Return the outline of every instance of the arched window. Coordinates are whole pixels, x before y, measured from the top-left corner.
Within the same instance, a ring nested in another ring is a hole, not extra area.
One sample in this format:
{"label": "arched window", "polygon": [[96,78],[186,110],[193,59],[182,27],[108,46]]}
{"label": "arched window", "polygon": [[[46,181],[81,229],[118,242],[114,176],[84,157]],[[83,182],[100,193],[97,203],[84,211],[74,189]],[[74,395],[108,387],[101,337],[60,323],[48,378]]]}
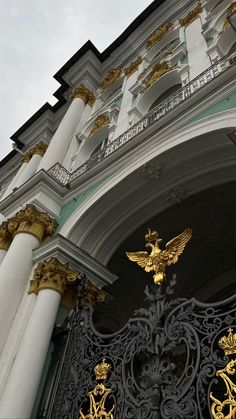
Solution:
{"label": "arched window", "polygon": [[174,93],[180,88],[182,87],[181,84],[176,84],[167,90],[161,95],[156,99],[150,107],[149,110],[153,109],[154,108],[164,100],[168,97],[172,95]]}

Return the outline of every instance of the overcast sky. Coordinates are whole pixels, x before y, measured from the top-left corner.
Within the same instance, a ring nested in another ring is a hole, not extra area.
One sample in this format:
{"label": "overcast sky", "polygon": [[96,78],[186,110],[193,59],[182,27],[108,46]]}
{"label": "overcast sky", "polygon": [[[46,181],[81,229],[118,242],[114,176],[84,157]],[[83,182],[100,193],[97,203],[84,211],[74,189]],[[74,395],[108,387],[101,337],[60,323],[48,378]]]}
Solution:
{"label": "overcast sky", "polygon": [[12,150],[10,136],[47,101],[52,104],[56,102],[52,93],[60,86],[52,77],[66,61],[89,39],[90,39],[101,52],[116,39],[120,34],[152,1],[148,0],[1,0],[0,23],[1,32],[0,41],[0,49],[1,63],[0,67],[1,85],[1,93],[0,112],[1,116],[0,133],[1,137],[0,160],[10,151]]}

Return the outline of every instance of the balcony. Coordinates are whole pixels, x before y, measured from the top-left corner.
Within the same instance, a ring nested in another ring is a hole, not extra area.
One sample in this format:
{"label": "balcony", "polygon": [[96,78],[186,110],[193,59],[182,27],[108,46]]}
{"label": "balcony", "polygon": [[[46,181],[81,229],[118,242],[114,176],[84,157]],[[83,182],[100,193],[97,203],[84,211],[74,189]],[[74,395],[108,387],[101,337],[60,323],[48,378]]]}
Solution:
{"label": "balcony", "polygon": [[169,114],[182,105],[192,97],[211,83],[223,73],[227,71],[235,65],[236,61],[236,54],[235,52],[222,58],[187,84],[179,89],[173,94],[168,97],[157,106],[147,113],[147,115],[134,125],[101,150],[92,156],[83,164],[73,172],[68,172],[59,162],[49,169],[48,173],[57,179],[61,184],[66,185],[78,178],[85,173],[96,166],[114,153],[128,143],[133,141],[137,137],[146,130],[153,125],[156,124]]}

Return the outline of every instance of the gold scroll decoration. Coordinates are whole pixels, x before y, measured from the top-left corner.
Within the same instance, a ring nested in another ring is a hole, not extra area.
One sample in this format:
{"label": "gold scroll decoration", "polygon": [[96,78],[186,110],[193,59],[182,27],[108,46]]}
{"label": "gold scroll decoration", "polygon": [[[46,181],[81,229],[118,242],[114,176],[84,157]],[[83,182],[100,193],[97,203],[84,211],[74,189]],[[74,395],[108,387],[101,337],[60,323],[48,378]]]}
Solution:
{"label": "gold scroll decoration", "polygon": [[233,2],[227,9],[227,11],[226,18],[225,18],[223,26],[219,34],[222,34],[226,29],[230,27],[229,17],[230,17],[234,14],[236,13],[236,2]]}
{"label": "gold scroll decoration", "polygon": [[127,78],[131,76],[138,68],[139,66],[142,62],[142,59],[139,55],[136,60],[130,64],[127,68],[124,69],[124,72]]}
{"label": "gold scroll decoration", "polygon": [[[224,395],[224,399],[222,402],[213,396],[212,392],[210,393],[210,397],[213,402],[211,408],[212,417],[215,419],[236,419],[236,398],[235,400],[236,392],[236,382],[233,382],[231,377],[235,376],[236,370],[236,359],[231,359],[227,364],[225,368],[217,371],[216,376],[221,378],[225,384],[226,390],[223,395]],[[228,336],[224,336],[218,341],[219,346],[224,352],[226,356],[236,354],[236,333],[233,333],[233,329],[229,328],[228,332]]]}
{"label": "gold scroll decoration", "polygon": [[174,69],[176,67],[171,67],[165,62],[161,63],[157,63],[152,66],[152,69],[150,73],[147,77],[147,78],[142,81],[144,82],[142,82],[146,90],[148,88],[157,80],[163,75],[168,72]]}
{"label": "gold scroll decoration", "polygon": [[29,290],[28,293],[31,294],[33,293],[38,294],[41,290],[50,289],[56,291],[62,295],[67,287],[75,286],[77,282],[79,273],[69,268],[69,264],[64,264],[54,257],[49,260],[39,263],[37,267],[35,268],[33,278],[30,282]]}
{"label": "gold scroll decoration", "polygon": [[94,284],[87,280],[84,285],[82,292],[80,301],[82,305],[83,304],[88,304],[93,306],[98,303],[102,303],[104,302],[106,298],[106,294],[101,290],[97,288]]}
{"label": "gold scroll decoration", "polygon": [[192,23],[193,21],[197,19],[199,15],[202,11],[202,7],[200,3],[198,3],[196,7],[191,11],[183,18],[179,20],[180,24],[182,27],[186,27]]}
{"label": "gold scroll decoration", "polygon": [[93,105],[95,101],[95,97],[92,91],[91,91],[87,88],[86,88],[84,84],[80,84],[78,87],[74,88],[69,97],[72,100],[76,98],[79,98],[83,100],[85,104],[89,104],[91,106]]}
{"label": "gold scroll decoration", "polygon": [[166,269],[169,265],[174,264],[178,261],[179,257],[182,253],[187,243],[192,236],[192,231],[190,228],[186,228],[183,233],[182,233],[168,242],[163,250],[161,249],[160,245],[163,240],[159,238],[159,235],[157,231],[151,231],[149,228],[148,232],[145,236],[146,243],[145,247],[151,248],[151,254],[145,251],[131,252],[126,252],[127,257],[132,261],[135,262],[147,272],[154,271],[153,280],[154,278],[154,283],[160,285],[165,281],[166,277]]}
{"label": "gold scroll decoration", "polygon": [[155,30],[148,39],[147,41],[146,48],[148,49],[152,48],[155,44],[167,35],[173,28],[173,26],[171,22],[168,22],[163,25]]}
{"label": "gold scroll decoration", "polygon": [[34,236],[41,242],[48,238],[48,237],[52,236],[58,224],[56,220],[51,218],[47,213],[39,211],[33,204],[27,204],[25,208],[21,210],[12,218],[8,219],[8,229],[12,236],[18,233],[26,233],[30,234]]}
{"label": "gold scroll decoration", "polygon": [[111,370],[111,365],[103,358],[102,363],[95,365],[94,372],[96,377],[96,381],[100,381],[96,385],[93,390],[88,392],[89,402],[89,407],[86,413],[83,413],[83,409],[81,407],[80,412],[79,419],[96,419],[100,418],[107,419],[114,419],[114,414],[113,416],[115,405],[113,404],[110,410],[106,406],[107,398],[111,393],[111,389],[106,387],[101,381],[107,380],[108,375]]}
{"label": "gold scroll decoration", "polygon": [[106,125],[109,124],[109,117],[106,115],[102,114],[97,117],[91,130],[89,134],[89,136],[90,136],[99,130],[101,127]]}
{"label": "gold scroll decoration", "polygon": [[109,86],[117,79],[120,77],[122,70],[119,66],[118,68],[114,68],[109,70],[104,80],[102,81],[101,86],[100,86],[102,90],[104,90]]}

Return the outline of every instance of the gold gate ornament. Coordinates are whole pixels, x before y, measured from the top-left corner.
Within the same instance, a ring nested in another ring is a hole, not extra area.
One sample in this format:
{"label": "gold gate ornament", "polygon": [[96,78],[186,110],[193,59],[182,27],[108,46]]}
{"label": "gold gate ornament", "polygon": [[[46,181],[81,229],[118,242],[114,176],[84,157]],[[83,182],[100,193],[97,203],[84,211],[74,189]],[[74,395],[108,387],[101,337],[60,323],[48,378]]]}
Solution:
{"label": "gold gate ornament", "polygon": [[[236,401],[235,397],[236,393],[236,384],[231,380],[230,376],[235,375],[236,371],[236,359],[231,359],[227,364],[225,368],[217,371],[215,376],[221,377],[224,382],[226,387],[226,391],[223,395],[227,397],[222,402],[213,396],[212,392],[210,393],[210,397],[213,402],[211,408],[212,417],[215,419],[236,419]],[[228,332],[228,336],[224,336],[220,339],[218,343],[220,348],[223,349],[226,356],[236,354],[236,333],[233,333],[233,329],[229,327]]]}
{"label": "gold gate ornament", "polygon": [[[105,404],[108,396],[111,392],[111,389],[106,387],[103,383],[98,383],[92,391],[88,392],[89,402],[89,413],[84,414],[80,408],[80,414],[79,419],[114,419],[113,410],[114,412],[115,405],[113,404],[112,408],[107,412]],[[111,370],[111,365],[105,361],[105,357],[101,363],[96,365],[94,369],[95,376],[97,381],[102,381],[107,379],[108,374]]]}

